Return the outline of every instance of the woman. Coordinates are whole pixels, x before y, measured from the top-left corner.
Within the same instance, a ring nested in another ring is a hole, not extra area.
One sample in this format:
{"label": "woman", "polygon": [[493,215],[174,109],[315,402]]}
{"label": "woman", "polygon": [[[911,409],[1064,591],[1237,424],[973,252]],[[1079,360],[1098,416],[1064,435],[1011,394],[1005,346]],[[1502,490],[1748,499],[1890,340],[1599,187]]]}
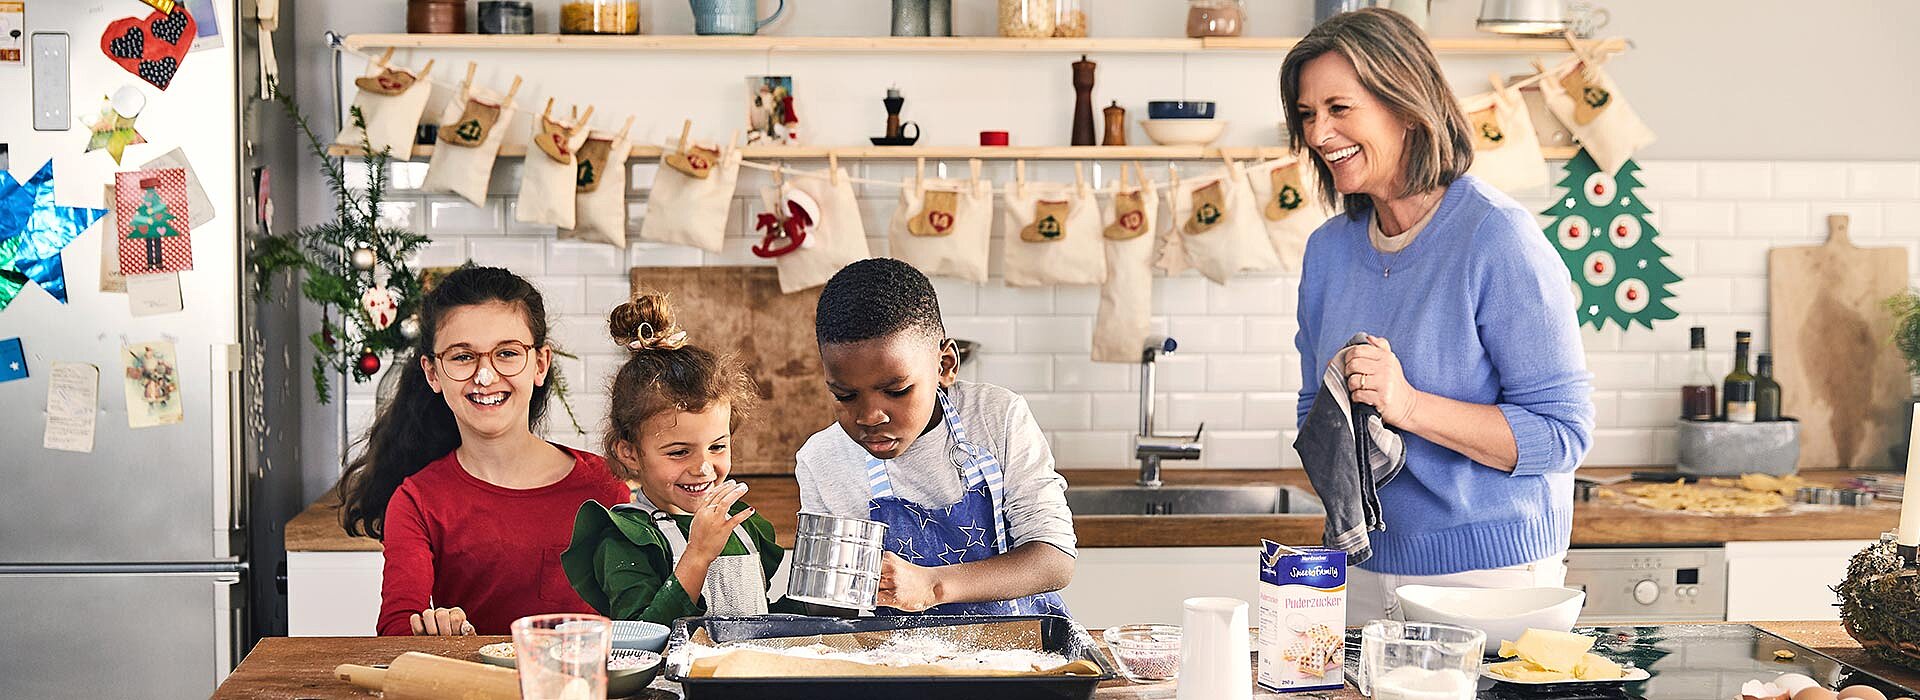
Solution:
{"label": "woman", "polygon": [[542,297],[528,281],[500,268],[466,267],[447,275],[422,299],[420,343],[414,363],[393,368],[404,373],[392,401],[379,412],[365,439],[366,448],[344,475],[342,520],[348,534],[366,534],[383,541],[385,561],[378,632],[383,635],[507,635],[511,621],[531,614],[593,611],[570,587],[559,558],[568,545],[574,512],[589,499],[610,507],[631,501],[627,486],[610,473],[601,457],[548,443],[531,430],[547,408],[552,357]]}
{"label": "woman", "polygon": [[1302,357],[1301,420],[1312,406],[1324,368],[1355,333],[1369,333],[1367,344],[1349,353],[1344,370],[1352,401],[1371,405],[1406,441],[1406,467],[1379,492],[1386,529],[1370,535],[1373,557],[1349,572],[1349,623],[1388,617],[1397,606],[1394,588],[1408,584],[1501,588],[1563,585],[1572,511],[1572,474],[1590,445],[1594,409],[1566,271],[1526,208],[1467,173],[1473,157],[1469,127],[1424,36],[1402,16],[1383,9],[1339,15],[1317,27],[1286,56],[1280,79],[1293,148],[1309,151],[1329,206],[1345,209],[1314,232],[1307,246],[1299,295],[1297,347]]}

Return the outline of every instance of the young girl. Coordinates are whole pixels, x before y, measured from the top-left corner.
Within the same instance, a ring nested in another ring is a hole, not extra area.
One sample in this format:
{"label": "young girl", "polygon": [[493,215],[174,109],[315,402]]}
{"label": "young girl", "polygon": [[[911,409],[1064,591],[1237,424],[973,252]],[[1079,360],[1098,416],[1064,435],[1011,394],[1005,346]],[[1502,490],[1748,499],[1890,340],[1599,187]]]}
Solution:
{"label": "young girl", "polygon": [[957,350],[945,336],[935,292],[929,279],[903,261],[870,258],[841,269],[822,290],[817,309],[816,332],[828,387],[838,402],[837,423],[813,435],[798,453],[796,470],[803,511],[874,519],[888,524],[877,613],[924,612],[943,614],[1067,614],[1056,592],[1071,580],[1076,539],[1065,497],[1065,480],[1054,471],[1050,447],[1023,398],[1002,387],[957,380]]}
{"label": "young girl", "polygon": [[531,431],[547,407],[552,350],[547,346],[548,329],[541,294],[527,281],[502,268],[465,267],[446,276],[423,300],[416,367],[394,367],[403,373],[395,396],[379,413],[364,439],[365,451],[350,464],[343,478],[342,521],[347,532],[383,540],[385,560],[378,632],[383,635],[508,634],[511,621],[532,614],[592,611],[567,585],[558,557],[566,545],[568,515],[586,500],[618,505],[632,500],[628,487],[608,472],[602,458],[545,442]]}
{"label": "young girl", "polygon": [[[561,558],[572,588],[597,611],[611,618],[671,624],[675,618],[698,615],[756,615],[768,613],[767,583],[785,558],[771,525],[741,500],[749,487],[729,479],[731,430],[752,407],[759,390],[745,369],[733,356],[719,356],[687,342],[687,333],[676,325],[664,295],[642,294],[612,311],[608,324],[614,340],[632,353],[611,384],[609,427],[605,446],[615,475],[640,484],[636,503],[608,508],[592,502],[579,506],[570,547]],[[773,610],[801,612],[783,600]]]}

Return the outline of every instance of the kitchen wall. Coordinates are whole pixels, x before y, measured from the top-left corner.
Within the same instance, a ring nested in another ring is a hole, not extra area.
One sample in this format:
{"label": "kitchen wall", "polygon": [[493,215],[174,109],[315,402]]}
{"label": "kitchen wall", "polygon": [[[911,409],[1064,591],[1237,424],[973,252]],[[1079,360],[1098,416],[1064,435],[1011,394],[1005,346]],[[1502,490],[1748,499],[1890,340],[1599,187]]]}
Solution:
{"label": "kitchen wall", "polygon": [[[1783,2],[1615,0],[1609,35],[1631,36],[1637,49],[1612,65],[1634,105],[1662,136],[1643,156],[1644,198],[1684,281],[1675,286],[1681,318],[1650,330],[1584,332],[1600,424],[1591,464],[1669,464],[1688,325],[1707,325],[1717,372],[1724,372],[1734,329],[1754,329],[1757,348],[1767,348],[1765,250],[1771,246],[1817,243],[1829,212],[1851,213],[1857,243],[1920,248],[1920,144],[1902,119],[1920,109],[1920,94],[1877,84],[1890,65],[1920,65],[1897,28],[1920,25],[1920,4],[1866,4],[1820,9],[1831,20],[1805,17],[1805,6]],[[529,76],[529,92],[593,101],[603,114],[639,111],[647,139],[669,139],[687,114],[721,135],[738,120],[740,75],[770,72],[795,74],[810,135],[817,143],[856,143],[878,128],[880,88],[899,83],[910,99],[906,115],[927,127],[930,143],[961,143],[978,128],[1012,128],[1018,144],[1063,142],[1069,105],[1064,55],[876,57],[707,54],[653,58],[628,82],[608,84],[577,65],[633,65],[620,54],[474,54],[438,54],[442,62],[473,57],[501,77],[510,68]],[[1192,274],[1155,283],[1156,324],[1182,341],[1182,351],[1160,363],[1161,428],[1173,432],[1207,422],[1207,457],[1197,467],[1291,467],[1292,408],[1300,377],[1292,345],[1295,277],[1258,274],[1217,287]],[[480,209],[450,198],[399,191],[386,214],[435,238],[421,264],[476,262],[506,266],[534,277],[548,295],[558,340],[583,358],[566,367],[580,395],[575,406],[591,432],[605,409],[597,388],[621,358],[604,336],[604,312],[626,296],[626,269],[635,265],[754,265],[743,225],[759,176],[744,178],[723,254],[637,243],[626,250],[555,240],[551,231],[513,224],[510,206],[518,165],[506,162],[494,175],[496,196]],[[1137,366],[1092,364],[1085,359],[1096,294],[1092,289],[1013,289],[939,282],[951,334],[984,343],[967,377],[1008,385],[1028,396],[1063,466],[1129,468],[1129,437],[1137,421]],[[1275,55],[1101,57],[1099,97],[1134,107],[1170,92],[1220,100],[1230,143],[1273,143]],[[337,478],[340,434],[356,434],[372,411],[371,384],[359,384],[342,407],[317,407],[308,415],[308,492],[315,496]],[[806,0],[778,31],[785,34],[885,34],[886,3],[879,0]],[[398,31],[401,0],[299,4],[300,26],[348,32]],[[1095,35],[1154,35],[1177,31],[1182,3],[1093,0]],[[311,112],[327,113],[330,56],[317,39],[297,47],[293,61],[308,80],[301,96]],[[1310,4],[1254,1],[1252,34],[1296,35],[1306,30]],[[1488,71],[1524,72],[1521,59],[1443,58],[1463,92]],[[1438,0],[1433,34],[1471,36],[1475,1]],[[654,0],[650,22],[661,33],[691,32],[685,3]],[[992,3],[962,1],[956,8],[957,33],[991,33]],[[869,234],[880,234],[895,193],[876,186],[861,193]],[[299,203],[304,221],[320,220],[332,206],[315,178],[305,179]],[[652,165],[636,165],[629,226],[638,230]],[[854,166],[856,175],[895,181],[911,168],[878,163]],[[1071,177],[1070,166],[1029,164],[1030,178]],[[1515,194],[1537,211],[1552,194],[1543,189]],[[423,164],[397,170],[396,183],[417,181]],[[589,446],[598,440],[566,431],[554,439]],[[1722,32],[1716,23],[1737,17],[1740,33]],[[556,2],[536,2],[546,23]]]}

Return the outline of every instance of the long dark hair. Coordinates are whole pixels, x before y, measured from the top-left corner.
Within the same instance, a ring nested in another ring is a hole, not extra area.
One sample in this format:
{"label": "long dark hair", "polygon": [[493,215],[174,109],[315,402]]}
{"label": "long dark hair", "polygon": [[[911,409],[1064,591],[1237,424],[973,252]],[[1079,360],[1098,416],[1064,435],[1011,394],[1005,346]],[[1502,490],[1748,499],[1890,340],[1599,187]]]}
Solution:
{"label": "long dark hair", "polygon": [[622,441],[638,447],[640,424],[657,414],[671,410],[701,412],[721,401],[730,405],[730,431],[756,406],[760,390],[743,363],[733,354],[717,354],[689,342],[687,333],[678,325],[665,294],[640,292],[609,314],[609,332],[616,343],[630,350],[630,355],[609,385],[609,429],[604,436],[609,468],[618,478],[636,480],[641,477],[621,461],[617,447]]}
{"label": "long dark hair", "polygon": [[[420,313],[420,339],[410,359],[387,370],[401,373],[397,389],[359,442],[364,448],[343,473],[341,491],[341,524],[349,535],[384,539],[384,515],[392,495],[404,480],[461,445],[454,415],[442,396],[433,390],[421,368],[421,359],[431,357],[440,323],[455,308],[500,302],[522,309],[536,348],[547,345],[549,328],[541,294],[530,282],[503,268],[468,266],[448,274],[424,297]],[[530,397],[529,429],[539,425],[546,410],[552,381],[535,386]]]}

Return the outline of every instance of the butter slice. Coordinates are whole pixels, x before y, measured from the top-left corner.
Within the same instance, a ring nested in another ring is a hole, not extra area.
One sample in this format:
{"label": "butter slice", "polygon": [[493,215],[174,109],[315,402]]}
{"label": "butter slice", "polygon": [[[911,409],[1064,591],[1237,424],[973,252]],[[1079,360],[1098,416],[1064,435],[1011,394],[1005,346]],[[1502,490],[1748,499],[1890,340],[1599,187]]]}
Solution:
{"label": "butter slice", "polygon": [[1525,630],[1514,646],[1520,657],[1546,670],[1571,673],[1580,665],[1586,654],[1595,642],[1594,638],[1571,633],[1530,628]]}
{"label": "butter slice", "polygon": [[1624,677],[1624,670],[1620,665],[1607,658],[1587,652],[1580,663],[1574,670],[1575,677],[1581,680],[1614,680]]}
{"label": "butter slice", "polygon": [[1510,659],[1518,655],[1518,652],[1513,642],[1509,640],[1501,640],[1498,657]]}
{"label": "butter slice", "polygon": [[1575,678],[1571,673],[1544,669],[1523,659],[1494,663],[1488,666],[1488,670],[1497,675],[1514,680],[1528,682],[1540,682],[1569,680]]}

